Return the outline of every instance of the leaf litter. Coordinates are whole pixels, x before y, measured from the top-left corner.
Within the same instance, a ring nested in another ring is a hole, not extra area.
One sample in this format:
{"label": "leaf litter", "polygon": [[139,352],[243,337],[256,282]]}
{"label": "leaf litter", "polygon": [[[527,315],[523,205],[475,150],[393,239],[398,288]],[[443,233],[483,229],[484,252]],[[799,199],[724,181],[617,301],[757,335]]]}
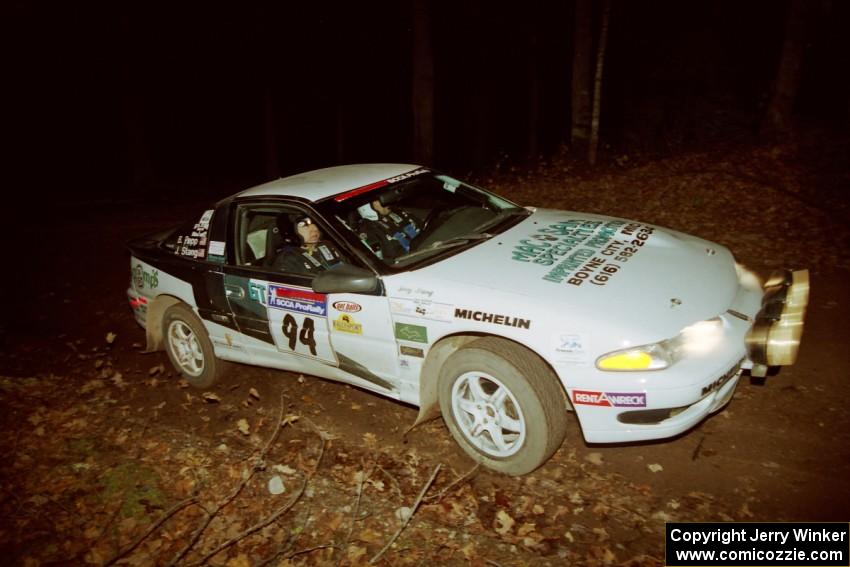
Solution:
{"label": "leaf litter", "polygon": [[[565,447],[544,467],[521,479],[502,477],[477,468],[435,471],[434,455],[421,454],[415,446],[387,447],[379,427],[353,443],[305,418],[322,414],[321,401],[297,390],[308,380],[301,375],[288,386],[299,403],[284,410],[278,424],[271,416],[280,408],[253,387],[238,400],[224,392],[195,393],[159,361],[134,372],[120,364],[118,333],[110,330],[101,349],[84,349],[82,340],[64,339],[67,349],[56,355],[56,366],[68,372],[0,379],[0,447],[8,457],[0,465],[5,482],[0,490],[0,552],[20,564],[63,563],[104,565],[123,550],[129,550],[114,563],[132,565],[208,563],[226,565],[364,565],[377,556],[376,564],[416,565],[426,561],[447,565],[520,564],[653,565],[662,564],[664,521],[746,520],[758,515],[751,495],[731,505],[704,491],[660,495],[638,480],[622,477],[597,451],[581,456]],[[664,225],[729,245],[741,260],[762,270],[788,265],[816,269],[850,266],[846,205],[813,200],[793,147],[779,146],[726,155],[703,153],[575,177],[560,171],[573,166],[553,160],[532,171],[506,171],[482,183],[519,202],[628,217]],[[181,402],[169,404],[163,399],[139,406],[130,401],[139,389],[158,391],[178,390]],[[161,412],[181,412],[186,427],[176,428],[161,420]],[[811,246],[829,232],[833,247]],[[228,423],[229,431],[215,432],[216,422]],[[129,348],[136,356],[143,345],[134,341]],[[362,413],[363,405],[351,401],[350,410]]]}

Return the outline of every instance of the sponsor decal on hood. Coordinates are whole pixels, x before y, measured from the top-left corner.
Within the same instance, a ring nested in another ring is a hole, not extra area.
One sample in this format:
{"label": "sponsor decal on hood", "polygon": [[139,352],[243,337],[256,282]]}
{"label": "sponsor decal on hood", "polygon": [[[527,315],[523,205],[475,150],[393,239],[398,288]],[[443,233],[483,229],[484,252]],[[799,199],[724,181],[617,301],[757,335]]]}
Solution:
{"label": "sponsor decal on hood", "polygon": [[643,247],[654,231],[653,227],[639,223],[616,219],[609,220],[571,219],[550,224],[540,228],[534,233],[519,241],[511,251],[513,261],[542,265],[550,268],[541,278],[548,282],[579,286],[589,284],[602,287],[621,270]]}

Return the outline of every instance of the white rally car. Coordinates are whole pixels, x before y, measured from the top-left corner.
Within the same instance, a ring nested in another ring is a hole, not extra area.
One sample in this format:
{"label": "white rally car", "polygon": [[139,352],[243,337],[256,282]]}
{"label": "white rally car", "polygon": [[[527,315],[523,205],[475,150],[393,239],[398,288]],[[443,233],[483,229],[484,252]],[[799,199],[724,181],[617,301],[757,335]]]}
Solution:
{"label": "white rally car", "polygon": [[762,377],[769,367],[794,363],[799,344],[808,294],[807,271],[775,273],[764,285],[721,245],[649,224],[592,214],[521,207],[491,193],[423,167],[393,164],[365,164],[329,168],[284,178],[243,191],[204,210],[184,226],[130,242],[132,281],[127,293],[136,319],[146,330],[148,351],[165,349],[174,366],[196,387],[211,386],[227,360],[301,372],[351,384],[420,407],[418,423],[441,413],[454,438],[469,455],[491,469],[514,475],[530,472],[546,461],[562,443],[572,408],[588,443],[624,442],[670,437],[688,429],[729,402],[743,369]]}

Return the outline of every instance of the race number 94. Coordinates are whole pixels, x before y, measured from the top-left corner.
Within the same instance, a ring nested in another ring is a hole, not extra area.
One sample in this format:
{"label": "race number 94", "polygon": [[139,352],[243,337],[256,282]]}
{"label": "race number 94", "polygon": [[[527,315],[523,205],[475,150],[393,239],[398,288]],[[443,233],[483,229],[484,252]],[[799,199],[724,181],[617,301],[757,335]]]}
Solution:
{"label": "race number 94", "polygon": [[290,350],[295,350],[297,341],[309,348],[311,355],[317,356],[316,343],[314,336],[315,327],[313,318],[305,317],[302,327],[299,332],[298,324],[294,317],[290,314],[286,314],[282,323],[282,333],[287,339]]}

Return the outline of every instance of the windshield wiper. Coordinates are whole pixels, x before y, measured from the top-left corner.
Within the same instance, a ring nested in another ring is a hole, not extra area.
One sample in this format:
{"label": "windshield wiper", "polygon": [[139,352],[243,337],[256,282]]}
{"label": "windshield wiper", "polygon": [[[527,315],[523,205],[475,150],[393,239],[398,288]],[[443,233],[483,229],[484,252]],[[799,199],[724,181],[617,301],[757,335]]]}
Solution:
{"label": "windshield wiper", "polygon": [[501,211],[493,218],[476,227],[473,232],[480,231],[486,228],[489,228],[498,224],[508,218],[519,215],[526,216],[530,215],[532,213],[525,208],[513,207]]}
{"label": "windshield wiper", "polygon": [[400,260],[409,260],[425,253],[466,244],[472,241],[481,240],[485,240],[493,237],[493,234],[487,233],[471,232],[471,233],[460,235],[441,241],[436,241],[427,247],[405,255],[396,259],[396,263]]}

